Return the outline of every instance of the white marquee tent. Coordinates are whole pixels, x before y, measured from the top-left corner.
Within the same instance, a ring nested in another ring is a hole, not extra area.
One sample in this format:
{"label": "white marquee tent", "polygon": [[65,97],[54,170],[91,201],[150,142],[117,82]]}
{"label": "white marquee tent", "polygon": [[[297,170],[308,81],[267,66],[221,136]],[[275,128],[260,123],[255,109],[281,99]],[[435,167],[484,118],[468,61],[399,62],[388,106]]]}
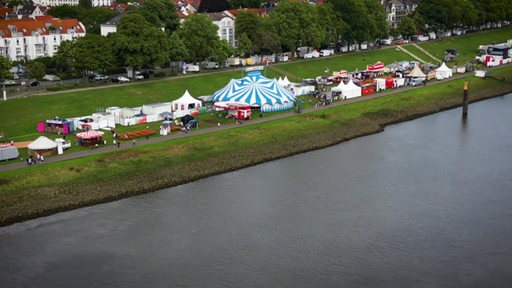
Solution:
{"label": "white marquee tent", "polygon": [[173,119],[180,118],[187,115],[197,114],[199,110],[202,106],[202,101],[195,98],[191,96],[187,89],[184,94],[180,98],[173,101],[171,103],[173,115],[172,114]]}
{"label": "white marquee tent", "polygon": [[53,149],[57,147],[57,145],[55,142],[44,136],[39,136],[37,139],[29,144],[28,144],[27,148],[31,150],[42,150]]}
{"label": "white marquee tent", "polygon": [[360,87],[355,84],[354,84],[352,80],[348,80],[350,81],[346,84],[341,84],[344,82],[342,82],[337,86],[331,89],[332,91],[337,92],[341,92],[344,98],[347,99],[361,96],[362,95],[362,91],[361,87]]}
{"label": "white marquee tent", "polygon": [[452,77],[452,69],[448,68],[444,62],[443,62],[441,66],[435,70],[435,76],[437,80],[441,80],[446,79]]}
{"label": "white marquee tent", "polygon": [[263,76],[257,71],[247,73],[247,76],[241,79],[233,79],[223,88],[215,92],[210,99],[215,102],[222,102],[243,103],[253,106],[260,107],[262,111],[275,111],[293,108],[296,97],[289,91],[283,87],[274,79],[269,79]]}

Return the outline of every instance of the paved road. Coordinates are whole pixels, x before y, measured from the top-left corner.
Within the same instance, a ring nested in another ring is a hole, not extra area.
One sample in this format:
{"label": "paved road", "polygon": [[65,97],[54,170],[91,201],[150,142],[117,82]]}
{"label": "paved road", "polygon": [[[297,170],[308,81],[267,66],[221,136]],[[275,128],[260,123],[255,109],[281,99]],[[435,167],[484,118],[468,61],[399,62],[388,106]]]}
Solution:
{"label": "paved road", "polygon": [[[338,101],[326,106],[320,106],[317,108],[304,109],[301,113],[309,113],[315,111],[329,108],[335,106],[345,105],[357,102],[366,101],[415,89],[420,89],[424,86],[418,86],[414,87],[406,86],[407,87],[398,88],[359,97]],[[96,154],[109,152],[120,149],[122,150],[132,148],[131,142],[127,141],[122,143],[120,148],[117,148],[112,145],[106,145],[96,148],[88,150],[49,157],[45,158],[45,162],[49,163],[85,157]],[[143,145],[166,141],[171,141],[175,139],[194,136],[200,134],[212,133],[220,130],[216,127],[202,129],[193,129],[188,133],[175,133],[170,135],[154,137],[147,139],[138,139],[135,145]],[[297,114],[293,111],[271,116],[265,116],[261,118],[254,118],[243,123],[245,124],[235,124],[223,125],[220,129],[235,129],[241,126],[251,125],[274,120],[290,117]],[[13,164],[0,165],[0,172],[23,168],[29,168],[24,161],[14,160],[10,160]],[[453,77],[445,80],[429,82],[429,86],[466,77],[470,74],[466,73],[464,74],[457,74]],[[503,67],[504,66],[486,69],[487,71]]]}

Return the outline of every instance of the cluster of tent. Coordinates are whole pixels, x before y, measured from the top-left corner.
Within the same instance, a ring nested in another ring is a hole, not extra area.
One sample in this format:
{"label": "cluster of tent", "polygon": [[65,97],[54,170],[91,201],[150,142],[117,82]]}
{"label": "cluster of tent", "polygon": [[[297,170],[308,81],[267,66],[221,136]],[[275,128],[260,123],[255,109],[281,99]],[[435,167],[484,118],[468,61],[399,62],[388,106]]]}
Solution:
{"label": "cluster of tent", "polygon": [[233,79],[223,88],[213,93],[209,100],[216,102],[226,102],[243,103],[251,106],[252,107],[259,107],[264,112],[278,111],[293,108],[296,98],[290,91],[286,89],[274,79],[265,78],[259,71],[248,72],[247,76],[240,79]]}

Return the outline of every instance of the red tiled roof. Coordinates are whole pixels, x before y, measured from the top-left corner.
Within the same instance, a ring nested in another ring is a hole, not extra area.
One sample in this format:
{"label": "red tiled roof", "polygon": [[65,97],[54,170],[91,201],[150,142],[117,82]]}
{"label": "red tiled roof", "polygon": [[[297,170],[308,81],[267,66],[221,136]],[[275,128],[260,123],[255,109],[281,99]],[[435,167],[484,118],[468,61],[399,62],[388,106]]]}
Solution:
{"label": "red tiled roof", "polygon": [[2,31],[1,37],[6,38],[12,37],[12,30],[9,28],[15,26],[18,33],[23,33],[23,36],[31,36],[33,32],[37,32],[41,35],[49,35],[50,31],[47,25],[48,24],[66,33],[69,29],[73,29],[77,33],[85,33],[82,24],[76,19],[60,19],[49,16],[37,16],[36,19],[28,18],[22,19],[18,19],[0,20],[0,31]]}

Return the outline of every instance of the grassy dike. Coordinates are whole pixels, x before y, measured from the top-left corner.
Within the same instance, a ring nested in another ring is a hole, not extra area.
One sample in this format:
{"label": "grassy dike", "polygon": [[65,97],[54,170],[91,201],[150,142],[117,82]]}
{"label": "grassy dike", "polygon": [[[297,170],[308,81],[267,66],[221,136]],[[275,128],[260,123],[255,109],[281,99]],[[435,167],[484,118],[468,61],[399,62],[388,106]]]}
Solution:
{"label": "grassy dike", "polygon": [[25,220],[86,206],[115,200],[182,184],[202,178],[333,145],[358,137],[382,131],[386,125],[416,118],[425,115],[460,106],[464,81],[469,81],[471,102],[501,95],[512,91],[512,66],[492,71],[492,77],[481,79],[473,76],[390,95],[376,99],[347,105],[333,106],[323,110],[299,114],[283,119],[200,135],[170,141],[135,147],[128,150],[118,151],[67,161],[53,163],[4,172],[0,176],[0,225],[4,226]]}

